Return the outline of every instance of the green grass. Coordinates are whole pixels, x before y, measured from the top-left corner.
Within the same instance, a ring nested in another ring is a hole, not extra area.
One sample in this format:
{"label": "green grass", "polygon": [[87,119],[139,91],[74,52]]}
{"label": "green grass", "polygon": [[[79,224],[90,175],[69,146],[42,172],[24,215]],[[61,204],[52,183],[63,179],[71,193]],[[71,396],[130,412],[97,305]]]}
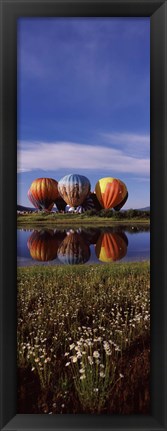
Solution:
{"label": "green grass", "polygon": [[17,215],[17,222],[18,228],[25,227],[25,226],[30,227],[55,227],[58,225],[67,226],[76,225],[74,226],[80,225],[80,226],[84,225],[91,226],[101,226],[105,225],[112,226],[118,224],[150,224],[150,218],[143,218],[140,216],[132,218],[118,218],[121,217],[117,215],[110,217],[106,217],[95,215],[90,216],[83,214],[77,214],[46,213],[41,213],[37,213]]}
{"label": "green grass", "polygon": [[[132,413],[147,411],[149,404],[149,394],[139,394],[143,389],[141,385],[141,372],[143,379],[148,377],[149,361],[146,346],[149,341],[150,283],[150,275],[149,262],[125,263],[98,265],[56,266],[36,266],[25,268],[18,268],[18,362],[20,375],[19,396],[20,413],[103,413],[128,413],[125,408],[126,402],[133,394],[131,379],[135,379],[133,386],[143,401],[143,408],[139,402],[137,407],[133,406]],[[122,407],[122,393],[125,399],[124,406]],[[143,366],[142,362],[143,354],[146,355]],[[128,372],[127,366],[131,363],[131,367]]]}

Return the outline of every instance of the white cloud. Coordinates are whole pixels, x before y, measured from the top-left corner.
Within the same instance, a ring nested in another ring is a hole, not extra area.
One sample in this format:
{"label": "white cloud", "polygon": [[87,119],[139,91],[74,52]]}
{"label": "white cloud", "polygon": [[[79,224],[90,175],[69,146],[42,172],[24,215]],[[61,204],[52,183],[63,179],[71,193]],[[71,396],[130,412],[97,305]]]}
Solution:
{"label": "white cloud", "polygon": [[101,135],[104,140],[112,145],[121,148],[123,152],[134,157],[140,158],[144,156],[144,158],[149,156],[150,150],[150,137],[148,134],[144,134],[122,133],[103,133]]}
{"label": "white cloud", "polygon": [[18,147],[18,172],[26,172],[39,169],[44,171],[66,169],[69,171],[76,171],[80,169],[93,170],[98,170],[112,172],[130,173],[149,176],[150,164],[149,158],[139,158],[125,153],[123,149],[116,149],[111,147],[103,146],[83,145],[79,143],[67,142],[22,142]]}

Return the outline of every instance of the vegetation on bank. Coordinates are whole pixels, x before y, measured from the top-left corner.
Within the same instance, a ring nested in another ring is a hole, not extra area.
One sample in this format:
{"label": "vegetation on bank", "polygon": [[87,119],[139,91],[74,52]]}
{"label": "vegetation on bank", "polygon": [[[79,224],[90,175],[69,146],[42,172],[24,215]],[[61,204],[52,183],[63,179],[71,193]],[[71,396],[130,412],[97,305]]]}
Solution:
{"label": "vegetation on bank", "polygon": [[149,262],[136,263],[77,266],[38,267],[18,268],[18,348],[19,384],[19,413],[106,413],[128,414],[133,413],[149,413],[149,342],[150,334],[149,330],[150,314],[150,277]]}
{"label": "vegetation on bank", "polygon": [[105,224],[111,225],[115,223],[150,223],[150,211],[131,210],[118,212],[114,212],[113,210],[107,210],[103,209],[99,211],[93,210],[89,210],[82,214],[70,213],[51,213],[43,211],[36,212],[32,213],[23,213],[17,215],[17,220],[18,226],[29,225],[42,225],[40,226],[63,224],[79,224],[81,225],[86,224],[99,226]]}

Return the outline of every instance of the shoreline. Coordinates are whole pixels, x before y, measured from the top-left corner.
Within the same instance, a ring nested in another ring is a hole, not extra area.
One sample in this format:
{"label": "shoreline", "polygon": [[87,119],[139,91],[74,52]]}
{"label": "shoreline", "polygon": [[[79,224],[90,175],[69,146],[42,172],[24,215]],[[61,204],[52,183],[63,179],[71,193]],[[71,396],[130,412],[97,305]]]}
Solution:
{"label": "shoreline", "polygon": [[46,228],[50,227],[55,228],[58,226],[61,227],[69,227],[73,226],[80,227],[78,226],[97,227],[110,226],[110,227],[127,225],[125,226],[150,226],[150,219],[143,219],[139,218],[129,219],[123,219],[118,220],[106,217],[83,217],[79,215],[76,218],[76,215],[71,217],[64,215],[58,215],[57,217],[49,215],[44,216],[38,215],[25,215],[17,216],[17,229],[26,227],[28,228],[33,227]]}

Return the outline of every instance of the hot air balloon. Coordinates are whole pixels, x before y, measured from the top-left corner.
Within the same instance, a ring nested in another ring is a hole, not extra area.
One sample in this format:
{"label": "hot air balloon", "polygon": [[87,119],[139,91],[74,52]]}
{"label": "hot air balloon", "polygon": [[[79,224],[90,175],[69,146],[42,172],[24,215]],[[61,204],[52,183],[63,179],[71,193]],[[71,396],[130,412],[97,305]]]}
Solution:
{"label": "hot air balloon", "polygon": [[79,264],[84,263],[88,261],[90,257],[90,249],[88,244],[84,241],[83,236],[76,232],[68,232],[66,237],[62,243],[61,244],[58,250],[57,255],[61,263],[68,264]]}
{"label": "hot air balloon", "polygon": [[99,237],[101,233],[101,229],[99,228],[83,228],[82,230],[82,234],[84,237],[85,241],[87,241],[89,245],[94,244],[94,245],[96,244]]}
{"label": "hot air balloon", "polygon": [[96,244],[95,250],[97,258],[101,261],[104,262],[109,262],[116,261],[121,259],[126,255],[127,251],[127,242],[125,239],[126,235],[124,233],[123,237],[121,233],[112,232],[110,231],[101,234]]}
{"label": "hot air balloon", "polygon": [[120,210],[125,204],[128,198],[128,193],[127,191],[125,198],[119,203],[121,204],[119,204],[115,207],[114,208],[115,211],[120,211]]}
{"label": "hot air balloon", "polygon": [[88,179],[84,176],[76,174],[69,174],[61,179],[58,183],[58,190],[60,195],[64,200],[66,203],[72,207],[76,207],[83,203],[83,202],[87,196],[90,191],[90,183]]}
{"label": "hot air balloon", "polygon": [[93,202],[94,206],[94,208],[98,211],[100,211],[102,208],[102,206],[99,201],[97,197],[95,192],[91,193],[90,193],[89,197],[90,195],[91,198]]}
{"label": "hot air balloon", "polygon": [[90,196],[89,194],[86,199],[83,201],[82,205],[79,205],[76,209],[76,213],[82,213],[92,209],[95,209],[93,200]]}
{"label": "hot air balloon", "polygon": [[55,203],[58,209],[58,211],[65,211],[66,203],[62,198],[63,197],[59,196],[58,197],[55,201]]}
{"label": "hot air balloon", "polygon": [[49,261],[57,258],[57,251],[60,244],[60,240],[58,239],[56,234],[54,234],[54,231],[50,230],[43,230],[39,231],[35,230],[31,235],[28,240],[27,245],[29,249],[31,257],[35,260],[40,261]]}
{"label": "hot air balloon", "polygon": [[125,197],[127,193],[127,189],[125,184],[120,180],[115,178],[107,177],[108,178],[103,178],[98,181],[95,187],[95,191],[98,199],[103,208],[107,209],[116,207],[122,202]]}
{"label": "hot air balloon", "polygon": [[33,205],[37,208],[41,210],[46,210],[51,211],[52,207],[53,209],[54,202],[58,196],[58,184],[56,180],[49,178],[39,178],[35,180],[32,183],[28,192],[28,195],[29,199]]}

